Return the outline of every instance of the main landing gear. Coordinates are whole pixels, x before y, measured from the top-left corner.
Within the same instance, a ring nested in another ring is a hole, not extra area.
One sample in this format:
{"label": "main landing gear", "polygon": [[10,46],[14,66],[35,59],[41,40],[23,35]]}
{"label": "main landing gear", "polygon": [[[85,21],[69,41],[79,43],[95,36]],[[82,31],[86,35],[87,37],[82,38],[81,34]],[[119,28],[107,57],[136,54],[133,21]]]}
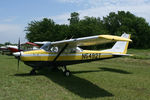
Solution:
{"label": "main landing gear", "polygon": [[65,71],[64,69],[64,75],[68,77],[68,76],[72,75],[71,74],[69,70],[68,71],[65,65],[64,67]]}
{"label": "main landing gear", "polygon": [[36,75],[36,71],[37,70],[33,69],[30,71],[30,75]]}
{"label": "main landing gear", "polygon": [[[66,77],[69,77],[71,74],[72,73],[68,70],[67,70],[66,66],[61,66],[61,71],[62,69],[63,73]],[[33,68],[30,72],[29,74],[32,75],[36,75],[38,73],[35,71],[39,69],[37,68]],[[58,67],[54,67],[56,68],[53,70],[57,70],[56,69],[59,70],[60,70]],[[57,68],[58,68],[59,69],[57,69]]]}
{"label": "main landing gear", "polygon": [[29,74],[32,75],[36,75],[37,73],[36,74],[36,69],[35,68],[31,70]]}
{"label": "main landing gear", "polygon": [[60,67],[55,67],[51,70],[56,71],[60,71],[61,70],[63,72],[64,76],[68,77],[69,75],[70,77],[71,73],[69,70],[67,70],[66,66],[58,66]]}
{"label": "main landing gear", "polygon": [[63,66],[61,67],[63,72],[65,76],[69,77],[71,74],[72,73],[68,70],[67,70],[66,66]]}

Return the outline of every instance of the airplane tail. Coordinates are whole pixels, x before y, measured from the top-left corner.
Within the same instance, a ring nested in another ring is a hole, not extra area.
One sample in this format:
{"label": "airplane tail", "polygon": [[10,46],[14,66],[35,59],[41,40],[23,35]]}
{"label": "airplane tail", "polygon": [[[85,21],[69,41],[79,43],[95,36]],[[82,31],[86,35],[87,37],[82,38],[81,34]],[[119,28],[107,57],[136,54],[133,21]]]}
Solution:
{"label": "airplane tail", "polygon": [[[122,55],[126,55],[129,43],[129,41],[117,41],[111,49],[103,50],[101,51],[108,52],[118,55],[116,54],[120,55],[118,54]],[[123,33],[121,37],[127,38],[130,39],[131,35],[129,34],[124,33],[124,35]]]}

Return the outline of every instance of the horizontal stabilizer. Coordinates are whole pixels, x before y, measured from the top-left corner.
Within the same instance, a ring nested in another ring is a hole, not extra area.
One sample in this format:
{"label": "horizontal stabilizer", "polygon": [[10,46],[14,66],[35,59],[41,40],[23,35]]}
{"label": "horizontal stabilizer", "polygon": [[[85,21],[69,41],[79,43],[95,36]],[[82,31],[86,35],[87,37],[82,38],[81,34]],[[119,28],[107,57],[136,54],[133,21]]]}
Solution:
{"label": "horizontal stabilizer", "polygon": [[118,56],[132,56],[132,54],[113,54],[111,55]]}

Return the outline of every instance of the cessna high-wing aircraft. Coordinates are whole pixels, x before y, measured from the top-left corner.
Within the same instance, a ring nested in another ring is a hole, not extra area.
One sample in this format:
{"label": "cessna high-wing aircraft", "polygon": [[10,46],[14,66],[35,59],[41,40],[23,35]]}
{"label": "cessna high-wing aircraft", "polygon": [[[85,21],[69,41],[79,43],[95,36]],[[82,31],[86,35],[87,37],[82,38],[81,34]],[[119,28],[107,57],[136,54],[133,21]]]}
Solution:
{"label": "cessna high-wing aircraft", "polygon": [[[68,70],[67,70],[66,66],[69,65],[87,62],[99,60],[116,57],[125,56],[129,56],[129,54],[127,54],[126,55],[129,42],[132,41],[129,34],[124,33],[121,37],[117,36],[109,35],[101,35],[85,37],[81,38],[71,39],[53,42],[43,42],[44,45],[39,49],[41,50],[35,50],[23,52],[18,52],[13,54],[18,57],[18,68],[19,66],[19,60],[23,61],[26,65],[30,66],[33,68],[30,73],[31,74],[36,74],[36,70],[38,70],[44,67],[48,67],[55,68],[61,67],[62,68],[65,75],[68,76],[70,75],[70,71]],[[111,49],[101,50],[102,51],[90,50],[84,50],[78,47],[81,46],[88,46],[102,44],[112,42],[114,42],[117,41]]]}

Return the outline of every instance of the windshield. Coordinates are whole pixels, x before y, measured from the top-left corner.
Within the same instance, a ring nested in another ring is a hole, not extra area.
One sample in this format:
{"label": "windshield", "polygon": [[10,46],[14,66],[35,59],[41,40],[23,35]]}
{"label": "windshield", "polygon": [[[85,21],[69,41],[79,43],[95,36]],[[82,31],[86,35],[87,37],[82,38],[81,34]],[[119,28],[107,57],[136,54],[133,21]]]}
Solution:
{"label": "windshield", "polygon": [[40,48],[43,49],[46,51],[48,51],[50,49],[51,43],[49,42],[50,43],[46,43]]}
{"label": "windshield", "polygon": [[46,51],[50,52],[54,52],[55,53],[59,51],[58,47],[56,46],[52,46],[50,42],[45,44],[40,48],[43,49]]}

